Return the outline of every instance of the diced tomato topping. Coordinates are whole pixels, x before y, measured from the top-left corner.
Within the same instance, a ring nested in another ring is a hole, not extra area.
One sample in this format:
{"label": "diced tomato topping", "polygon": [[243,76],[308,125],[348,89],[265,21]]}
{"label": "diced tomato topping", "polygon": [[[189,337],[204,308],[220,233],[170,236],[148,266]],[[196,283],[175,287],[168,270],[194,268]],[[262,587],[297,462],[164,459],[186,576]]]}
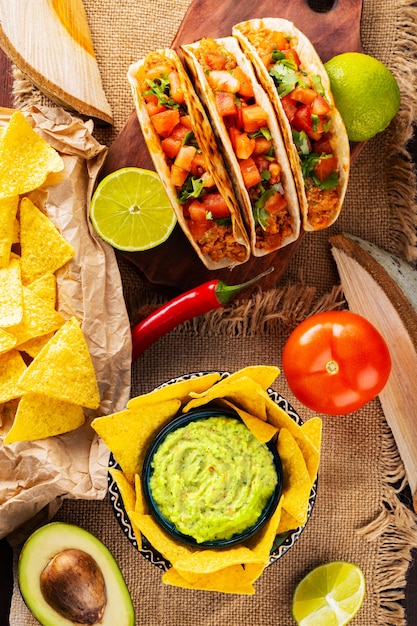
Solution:
{"label": "diced tomato topping", "polygon": [[228,207],[224,199],[220,193],[208,193],[203,196],[202,201],[205,208],[208,213],[209,211],[214,219],[226,218],[230,216],[230,212]]}
{"label": "diced tomato topping", "polygon": [[311,104],[312,112],[314,114],[320,116],[328,115],[331,111],[331,107],[325,98],[321,94],[317,94]]}
{"label": "diced tomato topping", "polygon": [[179,114],[178,110],[168,109],[152,116],[151,120],[157,134],[163,137],[168,137],[171,133],[174,128],[179,122]]}
{"label": "diced tomato topping", "polygon": [[331,174],[337,170],[337,158],[333,156],[333,157],[326,158],[320,159],[316,166],[314,167],[314,171],[317,176],[321,182],[326,181]]}
{"label": "diced tomato topping", "polygon": [[223,91],[215,91],[215,98],[217,110],[220,116],[223,117],[232,115],[236,115],[237,109],[233,94]]}
{"label": "diced tomato topping", "polygon": [[188,115],[184,115],[180,117],[180,124],[186,128],[187,130],[191,130],[192,129],[190,116]]}
{"label": "diced tomato topping", "polygon": [[269,198],[266,202],[264,207],[266,211],[272,215],[274,215],[287,208],[288,203],[285,197],[281,193],[277,192]]}
{"label": "diced tomato topping", "polygon": [[161,142],[161,147],[164,153],[167,157],[174,160],[178,153],[181,146],[181,140],[176,139],[171,135],[165,138]]}
{"label": "diced tomato topping", "polygon": [[320,155],[321,154],[331,154],[333,153],[333,149],[331,145],[330,140],[328,135],[323,135],[314,145],[314,151]]}
{"label": "diced tomato topping", "polygon": [[194,146],[186,145],[182,145],[179,151],[175,160],[175,165],[180,168],[186,171],[186,172],[190,172],[192,166],[193,160],[195,156],[197,151]]}
{"label": "diced tomato topping", "polygon": [[170,95],[173,100],[181,105],[184,101],[184,92],[181,86],[180,78],[178,73],[175,69],[168,74],[170,86]]}
{"label": "diced tomato topping", "polygon": [[186,126],[181,123],[178,123],[173,129],[170,135],[173,138],[178,140],[182,142],[188,134],[189,130]]}
{"label": "diced tomato topping", "polygon": [[298,107],[293,119],[293,125],[297,131],[305,131],[310,138],[314,140],[318,140],[322,135],[324,129],[313,130],[313,124],[311,114],[311,105],[303,105],[300,107]]}
{"label": "diced tomato topping", "polygon": [[244,182],[246,188],[249,188],[261,182],[261,175],[257,167],[255,161],[251,158],[247,159],[239,162],[240,167],[242,174]]}
{"label": "diced tomato topping", "polygon": [[245,107],[241,107],[242,123],[243,128],[245,132],[255,132],[267,124],[268,117],[266,112],[261,106],[257,104],[253,104]]}
{"label": "diced tomato topping", "polygon": [[285,112],[286,116],[290,123],[292,123],[295,114],[297,110],[297,102],[289,95],[287,95],[282,98],[281,99],[281,103]]}
{"label": "diced tomato topping", "polygon": [[285,56],[287,60],[293,61],[296,65],[298,70],[299,66],[300,68],[301,62],[299,56],[296,50],[292,48],[287,48],[289,49],[281,49],[281,51]]}
{"label": "diced tomato topping", "polygon": [[288,40],[285,35],[285,33],[277,31],[272,31],[269,36],[269,40],[272,45],[273,43],[273,49],[277,49],[282,51],[289,48],[289,45]]}
{"label": "diced tomato topping", "polygon": [[192,175],[201,177],[201,176],[205,171],[206,170],[205,161],[204,157],[202,153],[196,152],[196,153],[191,164],[191,168],[190,170],[192,174]]}
{"label": "diced tomato topping", "polygon": [[297,85],[293,91],[289,94],[294,101],[300,102],[304,104],[311,104],[318,95],[314,89]]}
{"label": "diced tomato topping", "polygon": [[249,78],[239,66],[238,66],[232,70],[232,74],[239,82],[239,87],[238,92],[243,98],[248,99],[254,97],[253,87],[251,82]]}
{"label": "diced tomato topping", "polygon": [[235,152],[238,159],[242,160],[248,159],[252,154],[255,148],[256,143],[254,138],[250,138],[246,133],[242,133],[238,132],[235,136]]}
{"label": "diced tomato topping", "polygon": [[178,188],[182,187],[189,173],[188,171],[181,168],[174,164],[173,164],[171,168],[171,181],[174,186]]}
{"label": "diced tomato topping", "polygon": [[272,145],[272,141],[264,137],[256,137],[255,140],[255,148],[253,152],[254,155],[258,155],[265,154],[269,151]]}
{"label": "diced tomato topping", "polygon": [[208,52],[204,54],[204,64],[211,68],[213,70],[221,70],[225,69],[227,61],[226,57],[222,54],[214,52]]}
{"label": "diced tomato topping", "polygon": [[193,221],[201,222],[202,220],[204,223],[207,219],[206,209],[202,203],[198,200],[193,200],[188,206],[187,210],[188,214]]}

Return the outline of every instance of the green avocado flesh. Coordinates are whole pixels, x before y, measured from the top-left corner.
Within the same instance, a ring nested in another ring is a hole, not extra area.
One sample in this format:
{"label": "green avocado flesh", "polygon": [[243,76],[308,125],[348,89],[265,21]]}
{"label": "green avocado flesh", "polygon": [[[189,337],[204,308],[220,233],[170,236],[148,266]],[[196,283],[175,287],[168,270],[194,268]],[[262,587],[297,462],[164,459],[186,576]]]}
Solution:
{"label": "green avocado flesh", "polygon": [[24,545],[19,558],[18,571],[19,587],[25,603],[42,626],[68,626],[80,624],[107,626],[134,626],[135,614],[130,595],[120,570],[113,556],[104,544],[93,535],[80,527],[59,522],[53,522],[40,528],[31,535]]}

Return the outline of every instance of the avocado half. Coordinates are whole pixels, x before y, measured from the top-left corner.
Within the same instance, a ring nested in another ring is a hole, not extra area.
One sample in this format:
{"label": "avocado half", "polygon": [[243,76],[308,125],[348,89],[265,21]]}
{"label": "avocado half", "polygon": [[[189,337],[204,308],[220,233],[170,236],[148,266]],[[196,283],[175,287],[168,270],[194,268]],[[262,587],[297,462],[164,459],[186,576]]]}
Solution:
{"label": "avocado half", "polygon": [[135,614],[131,598],[122,574],[112,554],[100,540],[87,531],[77,526],[60,522],[53,522],[36,530],[27,540],[23,547],[19,557],[18,574],[19,587],[25,603],[42,626],[70,626],[80,624],[107,626],[134,626]]}

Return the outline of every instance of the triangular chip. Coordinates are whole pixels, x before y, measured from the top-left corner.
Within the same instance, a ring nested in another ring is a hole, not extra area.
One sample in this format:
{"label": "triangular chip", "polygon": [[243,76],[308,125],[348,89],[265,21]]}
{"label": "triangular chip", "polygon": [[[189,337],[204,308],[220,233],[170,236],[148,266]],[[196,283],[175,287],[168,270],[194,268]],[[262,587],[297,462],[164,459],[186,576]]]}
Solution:
{"label": "triangular chip", "polygon": [[280,521],[284,497],[281,497],[274,513],[259,533],[258,533],[252,538],[248,540],[245,544],[257,557],[266,567],[277,532],[277,529]]}
{"label": "triangular chip", "polygon": [[4,353],[10,350],[15,346],[16,342],[16,338],[11,334],[1,328],[0,329],[0,354]]}
{"label": "triangular chip", "polygon": [[19,199],[18,195],[6,198],[0,199],[0,267],[4,267],[8,265],[10,258],[11,247],[15,237],[15,228],[16,216]]}
{"label": "triangular chip", "polygon": [[223,399],[219,399],[217,402],[218,404],[236,412],[255,437],[261,442],[265,443],[271,440],[277,432],[277,428],[266,422],[258,418],[251,415],[227,400]]}
{"label": "triangular chip", "polygon": [[[233,565],[239,565],[243,563],[262,563],[265,561],[246,546],[239,544],[229,548],[224,548],[220,550],[210,549],[200,550],[188,555],[180,555],[174,560],[170,559],[173,565],[183,577],[188,578],[187,574],[206,574],[213,573],[226,567]],[[194,578],[191,575],[190,579]]]}
{"label": "triangular chip", "polygon": [[93,409],[99,408],[100,399],[96,377],[89,350],[82,331],[76,318],[72,317],[59,329],[28,367],[20,381],[20,385],[25,392],[34,392],[44,394],[61,400]]}
{"label": "triangular chip", "polygon": [[256,365],[250,365],[230,374],[227,378],[228,381],[242,378],[243,377],[248,377],[261,386],[265,390],[269,389],[280,373],[278,366]]}
{"label": "triangular chip", "polygon": [[0,138],[0,170],[3,174],[0,178],[0,198],[15,196],[29,192],[41,186],[45,181],[50,172],[61,172],[64,168],[64,163],[58,152],[34,131],[22,112],[16,110],[12,115],[8,124]]}
{"label": "triangular chip", "polygon": [[17,411],[13,425],[5,437],[4,443],[9,444],[21,441],[32,441],[58,435],[74,430],[83,424],[85,420],[84,413],[82,407],[39,394],[28,393],[23,395],[19,403]]}
{"label": "triangular chip", "polygon": [[127,408],[136,408],[150,405],[155,403],[175,399],[179,399],[183,405],[189,401],[191,392],[200,393],[207,390],[220,379],[221,374],[216,372],[210,373],[169,384],[145,394],[130,399],[127,404]]}
{"label": "triangular chip", "polygon": [[143,462],[147,449],[157,432],[176,415],[180,407],[180,400],[171,400],[135,409],[127,409],[111,415],[95,418],[92,423],[93,428],[111,451],[130,482],[134,483],[136,474],[141,474]]}
{"label": "triangular chip", "polygon": [[60,233],[49,218],[37,208],[29,198],[22,198],[20,205],[20,234],[22,279],[23,283],[29,283],[46,273],[54,273],[74,256],[74,249]]}
{"label": "triangular chip", "polygon": [[302,453],[295,439],[292,435],[286,428],[281,428],[279,435],[277,445],[278,452],[281,460],[283,472],[283,508],[297,520],[297,527],[305,524],[307,519],[309,496],[311,489],[311,479]]}
{"label": "triangular chip", "polygon": [[[173,566],[162,575],[162,581],[166,584],[179,587],[197,590],[244,595],[252,595],[256,592],[253,586],[253,580],[257,578],[263,570],[263,566],[258,564],[249,564],[244,568],[240,565],[234,565],[215,572],[211,574],[205,574],[197,575],[192,582],[186,580]],[[254,572],[255,568],[256,574]]]}
{"label": "triangular chip", "polygon": [[45,306],[45,302],[24,285],[22,290],[23,298],[23,317],[21,322],[15,326],[8,327],[8,331],[15,336],[17,341],[16,345],[19,346],[25,342],[35,337],[40,337],[56,330],[64,325],[65,319],[58,311]]}
{"label": "triangular chip", "polygon": [[22,391],[18,384],[19,379],[26,369],[27,367],[18,350],[12,350],[4,354],[0,355],[0,403],[6,402],[12,399],[20,397],[22,395]]}
{"label": "triangular chip", "polygon": [[12,258],[8,266],[0,268],[0,327],[5,328],[13,326],[20,323],[23,317],[23,300],[21,276],[21,267],[18,259]]}
{"label": "triangular chip", "polygon": [[121,498],[123,502],[124,507],[127,513],[130,511],[135,510],[136,499],[136,495],[134,486],[129,482],[125,476],[122,471],[116,468],[109,468],[109,472],[116,484],[119,490]]}
{"label": "triangular chip", "polygon": [[19,345],[18,347],[21,352],[26,352],[30,357],[35,358],[52,337],[54,335],[54,331],[45,335],[35,337]]}
{"label": "triangular chip", "polygon": [[52,273],[46,273],[27,285],[28,288],[40,298],[45,301],[45,303],[53,309],[55,309],[56,305],[56,276]]}

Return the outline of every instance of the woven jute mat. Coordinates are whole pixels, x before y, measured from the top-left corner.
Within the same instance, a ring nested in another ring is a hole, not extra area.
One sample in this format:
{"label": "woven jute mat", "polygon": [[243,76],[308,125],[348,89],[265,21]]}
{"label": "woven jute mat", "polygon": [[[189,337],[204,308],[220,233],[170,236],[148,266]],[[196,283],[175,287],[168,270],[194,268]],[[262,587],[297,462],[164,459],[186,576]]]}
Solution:
{"label": "woven jute mat", "polygon": [[[323,417],[323,443],[317,499],[312,516],[298,541],[282,559],[267,568],[256,584],[256,594],[250,597],[184,590],[161,584],[161,571],[141,556],[122,534],[108,498],[101,502],[64,501],[54,519],[77,524],[96,534],[110,548],[121,568],[135,604],[137,625],[158,626],[269,626],[292,626],[291,601],[296,583],[314,566],[334,559],[352,560],[362,568],[368,582],[364,605],[354,621],[359,626],[403,626],[405,621],[402,603],[411,548],[417,545],[416,517],[397,495],[405,486],[404,468],[377,398],[357,413],[344,417]],[[339,220],[330,230],[306,237],[279,286],[265,293],[255,293],[249,300],[236,303],[227,310],[217,310],[183,325],[149,348],[133,367],[132,395],[146,392],[167,379],[188,372],[206,370],[236,370],[248,364],[281,364],[281,350],[291,329],[306,316],[320,310],[346,306],[328,244],[328,235],[340,232],[353,233],[415,263],[417,257],[415,236],[416,214],[414,173],[407,147],[417,110],[415,76],[416,70],[417,10],[412,0],[397,0],[383,5],[377,0],[364,0],[361,35],[366,52],[379,58],[394,71],[402,91],[401,111],[389,129],[369,142],[353,165],[346,202]],[[152,49],[170,44],[190,1],[165,2],[84,0],[108,98],[114,110],[115,128],[111,131],[96,130],[98,138],[109,146],[134,106],[125,77],[128,65]],[[164,298],[145,285],[129,265],[119,261],[128,309],[133,317],[143,305],[158,303]],[[36,102],[46,102],[16,70],[16,106],[22,108]],[[29,626],[36,623],[23,604],[16,585],[12,607],[11,626]],[[313,415],[295,401],[281,375],[273,386],[294,405],[304,420]]]}

